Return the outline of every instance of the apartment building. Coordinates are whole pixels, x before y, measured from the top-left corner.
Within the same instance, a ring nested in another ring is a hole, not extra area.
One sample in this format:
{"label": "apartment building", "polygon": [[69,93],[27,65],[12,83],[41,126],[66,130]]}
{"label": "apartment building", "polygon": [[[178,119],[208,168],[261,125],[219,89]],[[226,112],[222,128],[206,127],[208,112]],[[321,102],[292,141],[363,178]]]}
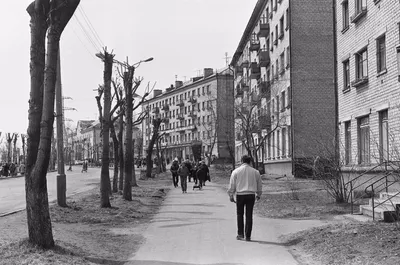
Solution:
{"label": "apartment building", "polygon": [[400,76],[400,2],[387,0],[346,0],[337,2],[336,8],[337,18],[336,31],[337,39],[338,83],[340,138],[341,157],[344,164],[349,168],[356,166],[369,168],[384,161],[391,160],[399,161],[399,140],[400,124],[399,120]]}
{"label": "apartment building", "polygon": [[208,157],[222,161],[229,161],[231,152],[234,148],[233,89],[233,70],[229,68],[225,68],[215,72],[210,68],[205,68],[203,76],[195,77],[188,82],[176,81],[174,86],[172,85],[164,91],[160,90],[154,90],[154,94],[152,98],[146,101],[143,105],[143,110],[149,112],[148,118],[142,123],[143,139],[143,154],[146,155],[149,142],[153,132],[152,120],[156,118],[161,118],[165,121],[161,124],[160,130],[161,140],[161,147],[164,152],[165,157],[172,161],[175,157],[193,159],[192,143],[201,144],[201,157]]}
{"label": "apartment building", "polygon": [[[324,0],[319,1],[305,0],[301,1],[277,0],[259,0],[256,5],[247,25],[231,62],[235,70],[235,106],[241,106],[235,110],[249,116],[257,126],[251,132],[254,137],[254,144],[251,152],[257,155],[259,163],[263,165],[267,173],[299,176],[303,175],[302,164],[305,159],[318,155],[317,144],[326,145],[335,139],[335,97],[334,74],[334,33],[333,29],[334,21],[332,1]],[[236,115],[235,160],[239,162],[242,155],[248,152],[248,138],[243,131],[243,115]]]}

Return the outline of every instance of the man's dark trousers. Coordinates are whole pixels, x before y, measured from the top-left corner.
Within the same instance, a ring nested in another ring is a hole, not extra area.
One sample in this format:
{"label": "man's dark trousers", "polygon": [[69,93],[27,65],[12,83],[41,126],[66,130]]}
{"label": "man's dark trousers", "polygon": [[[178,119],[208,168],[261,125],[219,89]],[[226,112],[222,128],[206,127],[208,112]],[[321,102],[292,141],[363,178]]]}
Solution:
{"label": "man's dark trousers", "polygon": [[178,173],[172,173],[172,175],[174,187],[178,187],[178,183],[179,179]]}
{"label": "man's dark trousers", "polygon": [[[253,210],[255,202],[255,196],[256,195],[253,194],[249,195],[238,195],[236,196],[237,204],[237,221],[238,231],[237,231],[239,236],[244,236],[247,238],[251,238],[252,227],[253,221]],[[246,221],[245,230],[244,227],[244,222],[243,218],[244,212],[244,208],[246,208]]]}

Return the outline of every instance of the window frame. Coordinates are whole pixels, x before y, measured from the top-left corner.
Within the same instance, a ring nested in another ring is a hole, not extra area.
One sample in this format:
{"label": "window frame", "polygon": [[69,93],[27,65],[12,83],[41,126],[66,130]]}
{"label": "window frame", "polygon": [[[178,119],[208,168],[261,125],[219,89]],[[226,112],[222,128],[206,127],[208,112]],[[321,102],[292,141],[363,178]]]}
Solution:
{"label": "window frame", "polygon": [[386,62],[387,64],[386,55],[386,34],[383,34],[377,38],[376,41],[376,55],[377,69],[377,73],[380,74],[386,72]]}
{"label": "window frame", "polygon": [[349,3],[349,2],[346,0],[342,2],[342,33],[343,33],[349,29],[350,23]]}
{"label": "window frame", "polygon": [[357,122],[358,128],[358,164],[363,165],[369,165],[370,163],[370,122],[369,115],[361,117],[359,117]]}
{"label": "window frame", "polygon": [[347,91],[350,90],[351,85],[350,68],[350,59],[347,59],[342,62],[343,70],[343,91]]}

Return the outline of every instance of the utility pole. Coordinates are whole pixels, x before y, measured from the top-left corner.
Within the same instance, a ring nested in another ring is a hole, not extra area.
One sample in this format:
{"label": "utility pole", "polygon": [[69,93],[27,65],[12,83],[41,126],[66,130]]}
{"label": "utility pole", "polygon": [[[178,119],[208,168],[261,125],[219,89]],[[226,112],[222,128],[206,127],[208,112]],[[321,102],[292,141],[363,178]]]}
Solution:
{"label": "utility pole", "polygon": [[64,164],[64,160],[63,127],[63,106],[62,102],[63,100],[62,95],[61,76],[60,53],[60,48],[58,54],[57,70],[56,87],[56,111],[57,117],[56,121],[57,131],[57,148],[58,160],[57,191],[57,201],[59,206],[63,207],[67,207],[66,200],[66,178]]}

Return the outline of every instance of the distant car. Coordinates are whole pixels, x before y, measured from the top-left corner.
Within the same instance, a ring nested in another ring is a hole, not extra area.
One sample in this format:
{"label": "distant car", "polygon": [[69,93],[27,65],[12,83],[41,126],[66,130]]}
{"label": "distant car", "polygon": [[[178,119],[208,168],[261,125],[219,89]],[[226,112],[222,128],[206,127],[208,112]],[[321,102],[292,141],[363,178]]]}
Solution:
{"label": "distant car", "polygon": [[81,160],[75,160],[75,165],[82,165],[83,163],[83,161]]}

